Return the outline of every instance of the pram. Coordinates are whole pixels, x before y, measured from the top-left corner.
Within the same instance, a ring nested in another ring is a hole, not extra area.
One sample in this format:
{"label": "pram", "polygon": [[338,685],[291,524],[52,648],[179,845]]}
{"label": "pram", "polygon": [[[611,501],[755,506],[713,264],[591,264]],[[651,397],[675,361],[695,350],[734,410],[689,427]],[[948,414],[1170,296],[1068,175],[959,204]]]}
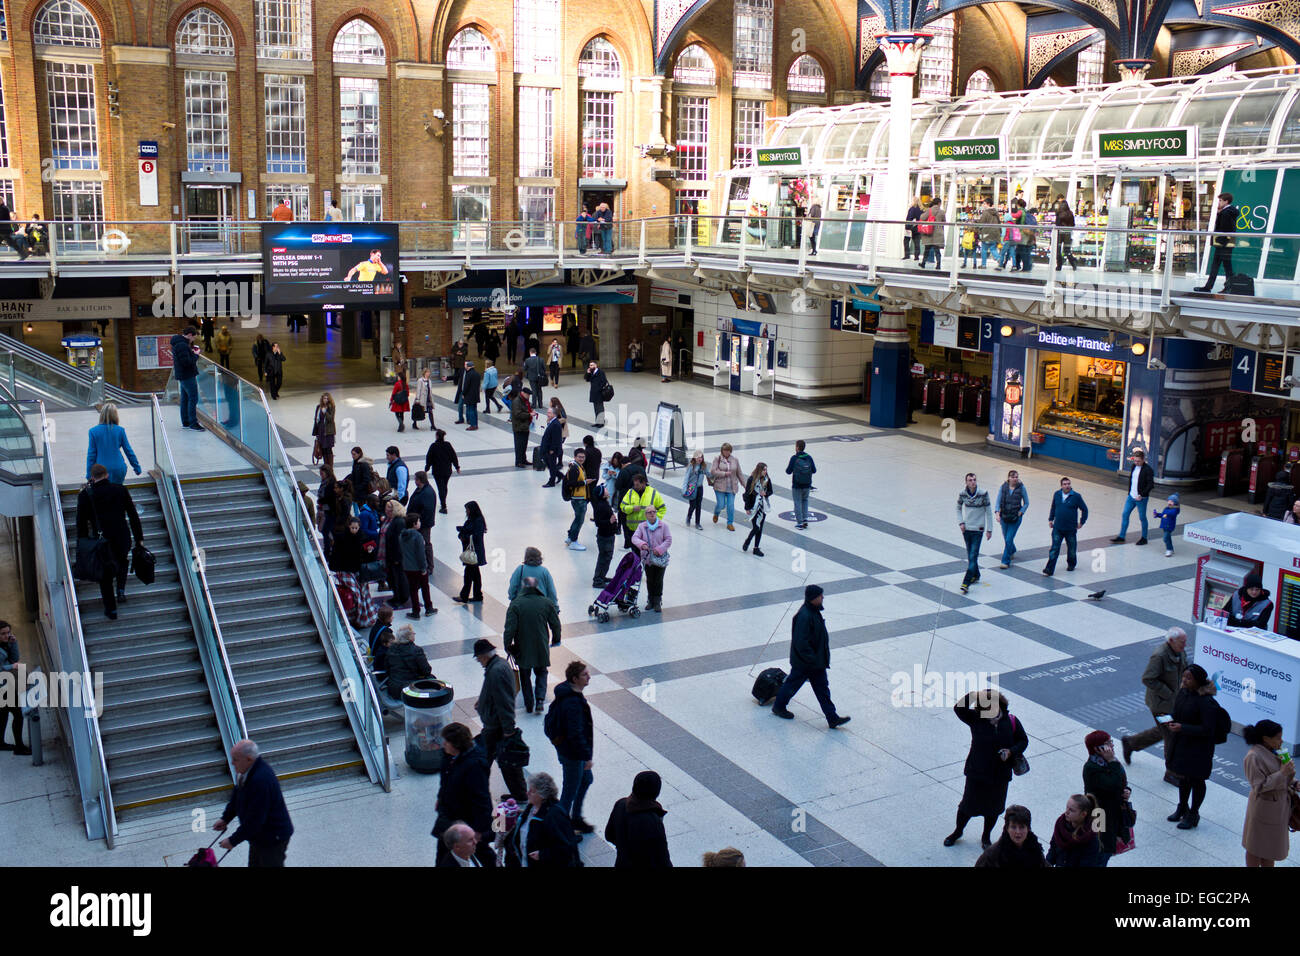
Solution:
{"label": "pram", "polygon": [[595,616],[602,623],[610,621],[609,606],[615,603],[619,609],[633,618],[639,617],[641,612],[637,603],[642,575],[642,565],[640,555],[634,548],[623,557],[610,584],[605,587],[588,610],[589,616]]}

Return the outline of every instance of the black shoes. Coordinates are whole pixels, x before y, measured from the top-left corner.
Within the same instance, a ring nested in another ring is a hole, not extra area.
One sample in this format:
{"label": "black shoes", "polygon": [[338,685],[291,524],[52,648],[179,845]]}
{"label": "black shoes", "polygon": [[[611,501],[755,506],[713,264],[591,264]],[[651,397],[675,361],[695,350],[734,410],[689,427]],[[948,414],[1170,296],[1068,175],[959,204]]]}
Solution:
{"label": "black shoes", "polygon": [[118,588],[116,594],[117,600],[119,604],[127,603],[127,597],[126,593],[124,589]]}
{"label": "black shoes", "polygon": [[1146,537],[1142,537],[1134,544],[1139,545],[1144,545],[1148,544],[1148,540]]}
{"label": "black shoes", "polygon": [[794,715],[785,708],[779,708],[774,705],[771,711],[774,715],[784,719],[794,719]]}
{"label": "black shoes", "polygon": [[835,729],[851,721],[851,717],[841,715],[828,720],[829,729]]}
{"label": "black shoes", "polygon": [[1182,820],[1185,815],[1190,812],[1187,808],[1180,806],[1175,809],[1175,811],[1166,818],[1168,822],[1177,822]]}
{"label": "black shoes", "polygon": [[1199,813],[1195,810],[1189,810],[1183,817],[1183,818],[1177,825],[1177,829],[1188,830],[1195,828],[1199,822]]}
{"label": "black shoes", "polygon": [[572,819],[571,823],[575,832],[585,835],[595,832],[595,828],[580,817]]}
{"label": "black shoes", "polygon": [[452,600],[455,602],[463,605],[468,603],[467,599],[458,595],[452,597]]}
{"label": "black shoes", "polygon": [[1113,543],[1124,543],[1126,539],[1124,536],[1116,536],[1109,540]]}
{"label": "black shoes", "polygon": [[943,843],[944,847],[951,847],[960,839],[962,835],[961,831],[955,831],[944,838]]}
{"label": "black shoes", "polygon": [[30,748],[20,743],[11,748],[15,756],[29,756],[33,753]]}
{"label": "black shoes", "polygon": [[761,557],[765,556],[763,551],[757,547],[755,547],[753,552],[754,556]]}

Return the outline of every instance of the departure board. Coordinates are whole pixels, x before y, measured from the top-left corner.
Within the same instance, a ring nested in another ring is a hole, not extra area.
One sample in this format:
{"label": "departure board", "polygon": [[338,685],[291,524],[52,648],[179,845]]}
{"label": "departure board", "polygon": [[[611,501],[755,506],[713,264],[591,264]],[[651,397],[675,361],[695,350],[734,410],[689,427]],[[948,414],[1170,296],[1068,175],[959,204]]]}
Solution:
{"label": "departure board", "polygon": [[1300,575],[1283,571],[1280,576],[1279,588],[1277,632],[1295,639],[1300,639]]}
{"label": "departure board", "polygon": [[1290,396],[1290,389],[1283,387],[1283,380],[1286,375],[1287,357],[1279,353],[1259,353],[1256,371],[1255,391],[1259,393],[1283,396]]}

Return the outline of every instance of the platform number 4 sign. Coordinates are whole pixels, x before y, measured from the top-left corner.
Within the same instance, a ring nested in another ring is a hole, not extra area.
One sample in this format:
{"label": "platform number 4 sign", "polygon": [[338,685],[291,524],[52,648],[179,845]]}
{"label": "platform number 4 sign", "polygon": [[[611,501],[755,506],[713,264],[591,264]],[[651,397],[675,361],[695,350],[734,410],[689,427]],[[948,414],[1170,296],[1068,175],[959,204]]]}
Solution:
{"label": "platform number 4 sign", "polygon": [[1255,382],[1255,365],[1257,354],[1252,350],[1236,347],[1233,352],[1230,390],[1248,393],[1254,392]]}

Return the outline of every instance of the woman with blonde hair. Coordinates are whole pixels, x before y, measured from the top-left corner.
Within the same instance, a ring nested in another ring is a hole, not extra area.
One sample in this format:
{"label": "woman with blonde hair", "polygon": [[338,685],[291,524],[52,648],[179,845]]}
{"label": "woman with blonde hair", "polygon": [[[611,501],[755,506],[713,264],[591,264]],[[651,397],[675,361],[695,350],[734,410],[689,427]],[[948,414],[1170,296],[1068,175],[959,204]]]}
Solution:
{"label": "woman with blonde hair", "polygon": [[312,434],[319,449],[319,456],[329,468],[333,469],[335,437],[336,433],[335,420],[336,408],[330,392],[323,392],[315,410]]}
{"label": "woman with blonde hair", "polygon": [[732,454],[733,449],[731,443],[724,443],[721,447],[719,456],[714,459],[710,469],[711,484],[715,492],[715,509],[713,515],[714,524],[719,521],[720,512],[725,508],[727,515],[727,530],[734,531],[734,506],[736,494],[742,490],[742,473],[740,463]]}
{"label": "woman with blonde hair", "polygon": [[127,438],[125,430],[119,423],[119,413],[115,403],[107,402],[101,405],[99,423],[89,430],[86,466],[86,481],[90,480],[91,470],[95,464],[102,464],[108,469],[110,482],[122,485],[126,476],[126,465],[122,458],[124,454],[138,476],[142,471],[140,464]]}

